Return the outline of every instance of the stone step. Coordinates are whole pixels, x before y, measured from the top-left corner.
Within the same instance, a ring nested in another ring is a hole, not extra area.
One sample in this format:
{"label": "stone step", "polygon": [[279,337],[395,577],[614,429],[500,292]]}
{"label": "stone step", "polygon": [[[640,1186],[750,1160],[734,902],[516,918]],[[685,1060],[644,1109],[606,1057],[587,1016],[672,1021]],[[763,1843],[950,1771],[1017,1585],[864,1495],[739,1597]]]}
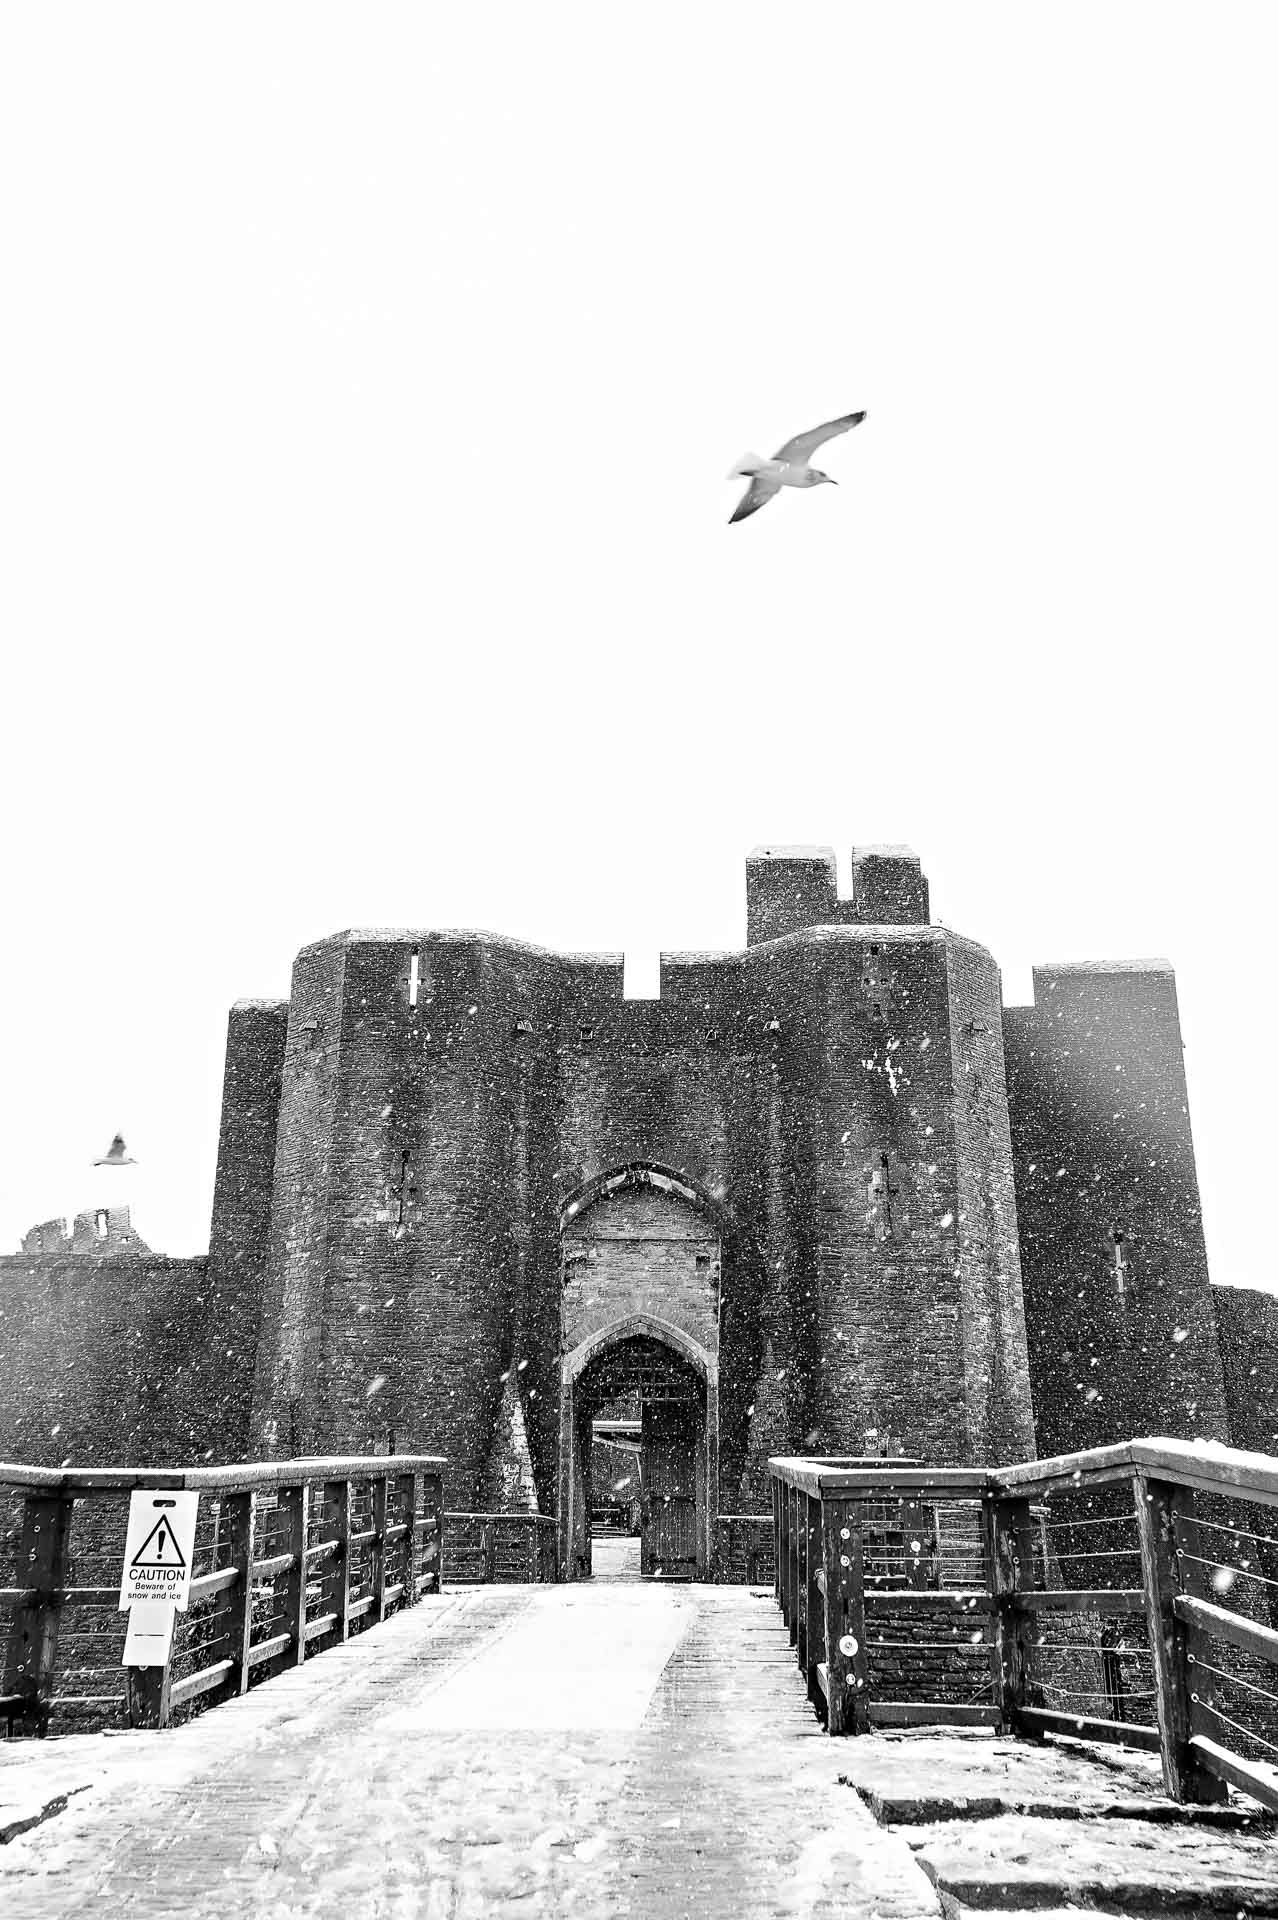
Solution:
{"label": "stone step", "polygon": [[981,1913],[1029,1911],[1038,1915],[1070,1907],[1147,1916],[1191,1915],[1278,1916],[1278,1848],[1270,1834],[1211,1829],[1198,1822],[1172,1825],[1125,1818],[1066,1820],[1003,1814],[988,1819],[903,1828],[899,1830],[943,1901],[948,1900]]}

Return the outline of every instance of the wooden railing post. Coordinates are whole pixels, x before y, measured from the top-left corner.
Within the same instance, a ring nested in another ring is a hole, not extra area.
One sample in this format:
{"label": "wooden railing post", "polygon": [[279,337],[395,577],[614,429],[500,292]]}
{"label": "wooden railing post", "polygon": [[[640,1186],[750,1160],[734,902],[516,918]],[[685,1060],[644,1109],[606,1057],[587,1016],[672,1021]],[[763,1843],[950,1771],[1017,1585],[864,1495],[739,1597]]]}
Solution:
{"label": "wooden railing post", "polygon": [[863,1733],[868,1725],[869,1677],[864,1598],[862,1531],[857,1504],[828,1497],[823,1500],[824,1533],[825,1609],[828,1727],[829,1734]]}
{"label": "wooden railing post", "polygon": [[780,1607],[782,1603],[783,1583],[782,1575],[784,1542],[782,1494],[783,1490],[780,1482],[772,1475],[770,1482],[772,1506],[774,1558],[774,1597]]}
{"label": "wooden railing post", "polygon": [[400,1505],[399,1518],[406,1525],[403,1546],[403,1591],[400,1603],[405,1606],[415,1605],[418,1599],[417,1565],[418,1561],[418,1540],[416,1522],[421,1500],[422,1476],[419,1471],[400,1477]]}
{"label": "wooden railing post", "polygon": [[1152,1656],[1164,1786],[1170,1798],[1181,1803],[1213,1803],[1227,1797],[1224,1785],[1198,1765],[1191,1750],[1191,1670],[1188,1663],[1187,1629],[1175,1616],[1174,1603],[1178,1590],[1176,1548],[1176,1515],[1192,1512],[1193,1493],[1139,1471],[1133,1475],[1133,1492],[1139,1536],[1148,1628]]}
{"label": "wooden railing post", "polygon": [[293,1645],[283,1654],[281,1664],[302,1664],[306,1655],[307,1575],[306,1552],[309,1511],[309,1490],[305,1482],[280,1488],[278,1497],[288,1519],[284,1550],[292,1554],[292,1563],[283,1578],[284,1598],[284,1627],[293,1636]]}
{"label": "wooden railing post", "polygon": [[806,1678],[808,1671],[808,1634],[807,1629],[809,1568],[811,1553],[811,1530],[808,1493],[800,1492],[798,1511],[798,1561],[796,1583],[796,1650],[800,1668]]}
{"label": "wooden railing post", "polygon": [[988,1589],[994,1602],[992,1663],[995,1697],[1000,1713],[1000,1732],[1018,1733],[1020,1711],[1030,1703],[1028,1693],[1031,1675],[1032,1618],[1016,1609],[1015,1596],[1030,1589],[1033,1582],[1033,1521],[1029,1499],[992,1496],[984,1501]]}
{"label": "wooden railing post", "polygon": [[444,1516],[442,1480],[438,1473],[428,1473],[423,1479],[422,1574],[423,1590],[436,1595],[442,1591]]}
{"label": "wooden railing post", "polygon": [[256,1496],[252,1489],[224,1496],[223,1505],[230,1564],[235,1568],[237,1580],[230,1592],[227,1628],[227,1654],[236,1664],[236,1671],[229,1684],[228,1691],[242,1694],[248,1690],[251,1670],[249,1657],[252,1639],[253,1611],[252,1571],[254,1558],[256,1519]]}
{"label": "wooden railing post", "polygon": [[60,1590],[66,1585],[66,1556],[74,1503],[72,1498],[27,1495],[24,1501],[22,1528],[16,1564],[17,1579],[25,1594],[15,1608],[7,1651],[4,1693],[22,1697],[24,1713],[35,1718],[40,1734],[46,1732],[53,1689],[61,1605]]}
{"label": "wooden railing post", "polygon": [[820,1696],[817,1668],[826,1661],[825,1632],[825,1593],[824,1508],[821,1495],[809,1496],[807,1503],[807,1543],[804,1606],[805,1628],[805,1651],[804,1664],[809,1696],[815,1704]]}
{"label": "wooden railing post", "polygon": [[791,1485],[788,1489],[789,1528],[790,1542],[788,1560],[788,1612],[787,1623],[791,1645],[797,1647],[799,1632],[799,1596],[801,1551],[800,1506],[801,1496],[797,1487]]}
{"label": "wooden railing post", "polygon": [[337,1643],[349,1639],[350,1627],[349,1614],[351,1579],[350,1540],[351,1484],[349,1478],[326,1482],[324,1497],[332,1518],[333,1536],[337,1543],[333,1557],[333,1583],[332,1610],[336,1616],[332,1632]]}
{"label": "wooden railing post", "polygon": [[388,1476],[383,1474],[374,1479],[372,1486],[374,1540],[371,1546],[376,1621],[383,1622],[387,1616],[387,1553],[386,1528],[389,1522],[390,1506]]}

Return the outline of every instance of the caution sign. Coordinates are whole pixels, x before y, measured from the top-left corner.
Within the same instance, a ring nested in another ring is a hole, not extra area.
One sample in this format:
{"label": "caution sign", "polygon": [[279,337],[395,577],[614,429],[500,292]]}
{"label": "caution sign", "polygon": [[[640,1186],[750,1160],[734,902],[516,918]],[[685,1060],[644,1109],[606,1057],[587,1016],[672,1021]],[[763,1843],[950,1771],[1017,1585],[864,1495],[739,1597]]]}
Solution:
{"label": "caution sign", "polygon": [[185,1610],[189,1597],[199,1496],[196,1492],[168,1492],[161,1490],[135,1490],[131,1496],[119,1605],[122,1611],[139,1602],[159,1602]]}

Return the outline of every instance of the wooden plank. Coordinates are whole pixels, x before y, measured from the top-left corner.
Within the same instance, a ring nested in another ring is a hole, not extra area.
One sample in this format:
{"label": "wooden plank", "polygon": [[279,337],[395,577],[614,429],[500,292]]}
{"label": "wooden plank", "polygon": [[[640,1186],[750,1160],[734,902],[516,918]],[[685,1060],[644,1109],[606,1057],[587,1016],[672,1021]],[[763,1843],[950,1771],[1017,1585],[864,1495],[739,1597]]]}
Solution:
{"label": "wooden plank", "polygon": [[1138,1470],[1151,1477],[1219,1494],[1246,1498],[1268,1506],[1278,1504],[1278,1457],[1222,1447],[1198,1448],[1167,1438],[1148,1438],[993,1470],[992,1478],[998,1488],[1031,1496],[1062,1486],[1091,1486],[1126,1477]]}
{"label": "wooden plank", "polygon": [[281,1632],[251,1647],[247,1659],[247,1665],[250,1669],[263,1663],[274,1659],[289,1649],[293,1642],[295,1636],[289,1632]]}
{"label": "wooden plank", "polygon": [[[188,1605],[193,1609],[233,1587],[240,1577],[238,1569],[232,1565],[192,1579]],[[113,1596],[118,1600],[118,1589]]]}
{"label": "wooden plank", "polygon": [[963,1726],[975,1725],[997,1727],[1001,1718],[999,1706],[995,1705],[936,1702],[905,1702],[871,1699],[866,1710],[870,1726],[950,1725]]}
{"label": "wooden plank", "polygon": [[1066,1734],[1074,1738],[1126,1745],[1143,1750],[1158,1752],[1160,1748],[1160,1733],[1157,1727],[1145,1727],[1033,1707],[1021,1709],[1019,1720],[1022,1729],[1027,1732]]}
{"label": "wooden plank", "polygon": [[1140,1544],[1164,1783],[1168,1796],[1179,1804],[1216,1803],[1226,1796],[1223,1784],[1200,1768],[1189,1748],[1191,1706],[1186,1631],[1175,1615],[1173,1604],[1178,1586],[1175,1557],[1175,1513],[1177,1490],[1167,1482],[1135,1474],[1133,1492]]}
{"label": "wooden plank", "polygon": [[1148,1438],[1132,1442],[1133,1459],[1145,1472],[1202,1491],[1243,1498],[1265,1505],[1278,1505],[1278,1457],[1219,1446],[1200,1448],[1164,1438]]}
{"label": "wooden plank", "polygon": [[253,1576],[260,1581],[270,1581],[280,1575],[292,1572],[297,1564],[297,1556],[290,1550],[254,1562],[252,1569]]}
{"label": "wooden plank", "polygon": [[374,1595],[367,1595],[358,1600],[348,1603],[347,1616],[349,1621],[356,1621],[373,1609],[376,1603]]}
{"label": "wooden plank", "polygon": [[1061,1485],[1080,1486],[1084,1479],[1093,1484],[1115,1478],[1130,1479],[1133,1467],[1131,1442],[997,1468],[991,1472],[992,1491],[1030,1498]]}
{"label": "wooden plank", "polygon": [[1271,1662],[1278,1663],[1278,1632],[1262,1626],[1231,1611],[1182,1593],[1174,1599],[1173,1608],[1178,1619],[1212,1638]]}
{"label": "wooden plank", "polygon": [[170,1706],[174,1708],[192,1699],[222,1687],[235,1678],[238,1671],[238,1661],[227,1657],[178,1681],[172,1682],[169,1690]]}
{"label": "wooden plank", "polygon": [[917,1465],[896,1467],[877,1459],[874,1465],[836,1467],[817,1460],[796,1457],[771,1459],[768,1466],[774,1478],[796,1490],[814,1497],[828,1491],[842,1498],[891,1495],[906,1492],[966,1492],[976,1497],[982,1496],[992,1483],[988,1468],[932,1468]]}
{"label": "wooden plank", "polygon": [[308,1645],[313,1640],[323,1637],[332,1631],[337,1622],[336,1612],[327,1612],[307,1621],[304,1628],[304,1636]]}
{"label": "wooden plank", "polygon": [[22,1584],[20,1601],[15,1605],[7,1646],[4,1676],[0,1692],[19,1695],[25,1702],[24,1713],[34,1716],[43,1731],[53,1695],[60,1616],[59,1594],[65,1589],[67,1547],[74,1505],[68,1498],[32,1490],[24,1498],[21,1530],[14,1565]]}
{"label": "wooden plank", "polygon": [[228,1608],[227,1639],[229,1654],[235,1665],[234,1691],[241,1694],[248,1690],[250,1670],[249,1654],[252,1635],[252,1586],[256,1523],[256,1494],[250,1489],[224,1496],[223,1512],[227,1522],[227,1552],[238,1579]]}
{"label": "wooden plank", "polygon": [[1017,1610],[1032,1613],[1047,1611],[1093,1612],[1100,1614],[1143,1613],[1145,1609],[1144,1588],[1081,1590],[1073,1589],[1021,1592],[1014,1596],[1013,1604]]}
{"label": "wooden plank", "polygon": [[1226,1749],[1208,1736],[1194,1734],[1191,1738],[1191,1747],[1200,1765],[1221,1781],[1233,1786],[1250,1795],[1270,1810],[1278,1813],[1278,1768],[1259,1762],[1245,1760]]}
{"label": "wooden plank", "polygon": [[[269,1462],[244,1462],[205,1468],[126,1467],[45,1469],[17,1463],[0,1463],[0,1484],[60,1494],[87,1494],[148,1488],[217,1492],[284,1487],[298,1482],[367,1475],[368,1455],[315,1457]],[[447,1463],[446,1457],[431,1455],[396,1455],[396,1463],[403,1471],[439,1472]]]}

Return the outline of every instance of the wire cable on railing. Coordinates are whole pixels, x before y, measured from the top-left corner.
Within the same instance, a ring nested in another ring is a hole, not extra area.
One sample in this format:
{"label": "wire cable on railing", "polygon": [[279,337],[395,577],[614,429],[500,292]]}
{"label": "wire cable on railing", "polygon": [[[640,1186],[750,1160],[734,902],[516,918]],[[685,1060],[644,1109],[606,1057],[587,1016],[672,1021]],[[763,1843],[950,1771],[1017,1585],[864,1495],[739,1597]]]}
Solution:
{"label": "wire cable on railing", "polygon": [[1051,1652],[1078,1656],[1111,1653],[1123,1659],[1150,1659],[1149,1647],[1108,1647],[1098,1642],[1056,1643],[1035,1640],[1032,1644],[1034,1653]]}
{"label": "wire cable on railing", "polygon": [[1139,1557],[1140,1549],[1138,1545],[1130,1547],[1120,1547],[1086,1550],[1073,1550],[1053,1548],[1050,1556],[1060,1560],[1089,1559],[1101,1558],[1110,1559],[1117,1557]]}
{"label": "wire cable on railing", "polygon": [[1234,1578],[1248,1579],[1278,1589],[1278,1581],[1240,1567],[1236,1568],[1220,1562],[1194,1555],[1183,1549],[1177,1549],[1177,1555],[1196,1564],[1230,1574]]}
{"label": "wire cable on railing", "polygon": [[1192,1517],[1192,1524],[1196,1527],[1229,1534],[1239,1546],[1245,1541],[1274,1545],[1278,1546],[1278,1537],[1266,1535],[1247,1528],[1241,1528],[1224,1523],[1213,1522],[1196,1513]]}
{"label": "wire cable on railing", "polygon": [[1221,1669],[1193,1654],[1188,1654],[1188,1663],[1200,1670],[1217,1676],[1229,1684],[1241,1687],[1273,1704],[1278,1705],[1278,1694],[1243,1678],[1239,1675]]}
{"label": "wire cable on railing", "polygon": [[1079,1528],[1103,1526],[1112,1527],[1134,1525],[1134,1517],[1129,1515],[1103,1517],[1087,1517],[1076,1519],[1048,1519],[1045,1524],[1048,1531],[1059,1528]]}
{"label": "wire cable on railing", "polygon": [[1113,1701],[1117,1697],[1123,1700],[1156,1698],[1156,1689],[1133,1689],[1123,1686],[1121,1690],[1106,1691],[1071,1689],[1035,1676],[1033,1683],[1038,1685],[1046,1692],[1050,1692],[1065,1698]]}
{"label": "wire cable on railing", "polygon": [[866,1644],[872,1649],[908,1651],[936,1651],[987,1654],[994,1642],[990,1639],[973,1640],[965,1637],[959,1640],[942,1642],[928,1641],[904,1641],[871,1639]]}
{"label": "wire cable on railing", "polygon": [[1250,1728],[1234,1720],[1211,1702],[1203,1698],[1195,1692],[1191,1692],[1191,1701],[1248,1739],[1264,1747],[1271,1752],[1278,1754],[1278,1746]]}

